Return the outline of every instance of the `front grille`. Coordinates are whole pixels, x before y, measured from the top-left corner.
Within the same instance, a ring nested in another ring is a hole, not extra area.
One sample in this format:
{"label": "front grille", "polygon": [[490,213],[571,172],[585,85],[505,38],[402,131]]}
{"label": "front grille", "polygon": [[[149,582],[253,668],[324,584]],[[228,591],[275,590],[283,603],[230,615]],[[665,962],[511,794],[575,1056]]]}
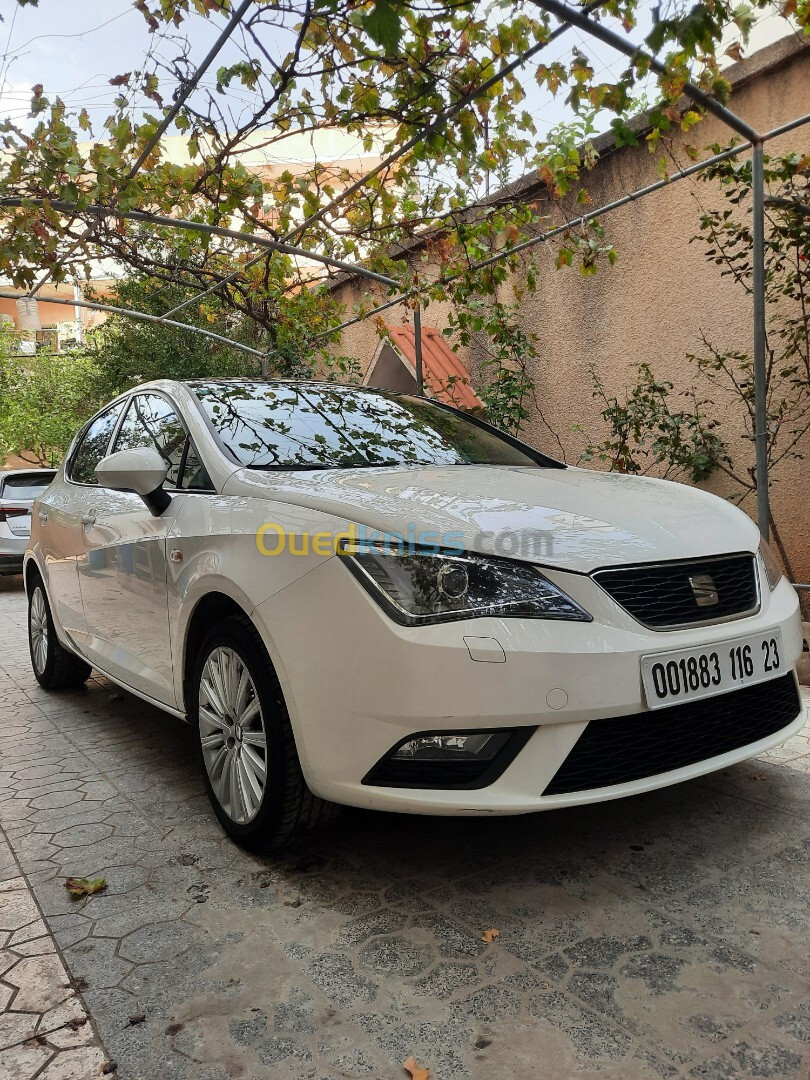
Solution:
{"label": "front grille", "polygon": [[671,771],[706,760],[751,744],[776,733],[790,724],[799,714],[801,706],[793,673],[774,680],[708,698],[630,716],[591,721],[542,794],[553,795],[596,789],[629,782]]}
{"label": "front grille", "polygon": [[[755,557],[749,553],[723,557],[602,570],[593,573],[592,577],[617,603],[642,624],[653,629],[669,629],[696,624],[720,621],[757,612],[759,602]],[[697,602],[702,591],[704,604]]]}

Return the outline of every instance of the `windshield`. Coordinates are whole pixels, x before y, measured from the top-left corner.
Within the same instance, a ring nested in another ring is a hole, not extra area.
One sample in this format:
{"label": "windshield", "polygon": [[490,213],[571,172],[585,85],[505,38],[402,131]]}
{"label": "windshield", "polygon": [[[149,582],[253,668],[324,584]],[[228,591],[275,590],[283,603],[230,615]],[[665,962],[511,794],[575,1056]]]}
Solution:
{"label": "windshield", "polygon": [[390,396],[371,389],[308,383],[297,384],[235,383],[191,384],[222,443],[242,464],[250,468],[328,468],[376,466],[482,464],[536,467],[543,459],[525,452],[503,437],[425,399],[403,396]]}
{"label": "windshield", "polygon": [[25,501],[32,501],[38,498],[51,483],[53,479],[53,473],[47,473],[42,475],[17,475],[7,476],[2,482],[2,497],[8,499],[17,499]]}

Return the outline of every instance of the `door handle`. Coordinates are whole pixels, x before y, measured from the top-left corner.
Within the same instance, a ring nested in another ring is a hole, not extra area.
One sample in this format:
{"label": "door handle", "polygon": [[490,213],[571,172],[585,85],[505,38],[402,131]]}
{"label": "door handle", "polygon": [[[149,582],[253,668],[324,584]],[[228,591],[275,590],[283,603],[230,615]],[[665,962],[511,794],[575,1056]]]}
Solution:
{"label": "door handle", "polygon": [[48,519],[48,515],[46,511],[41,510],[38,512],[38,516],[40,523],[44,525]]}
{"label": "door handle", "polygon": [[81,518],[81,522],[83,526],[91,526],[95,523],[96,519],[96,512],[90,512],[85,514]]}

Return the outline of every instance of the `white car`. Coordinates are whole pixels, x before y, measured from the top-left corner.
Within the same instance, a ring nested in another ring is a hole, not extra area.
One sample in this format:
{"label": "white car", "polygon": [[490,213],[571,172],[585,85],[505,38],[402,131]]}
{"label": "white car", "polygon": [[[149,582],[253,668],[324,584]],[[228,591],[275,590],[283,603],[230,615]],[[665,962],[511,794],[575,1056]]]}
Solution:
{"label": "white car", "polygon": [[39,683],[50,689],[79,685],[94,667],[128,690],[196,726],[203,776],[216,813],[230,836],[254,850],[277,846],[328,816],[332,804],[429,814],[516,814],[615,798],[686,780],[764,752],[801,729],[803,716],[794,668],[802,646],[797,598],[748,516],[719,498],[678,484],[566,467],[463,412],[424,399],[323,382],[227,381],[149,383],[119,397],[82,428],[51,486],[37,502],[25,568],[32,663]]}
{"label": "white car", "polygon": [[49,486],[55,475],[55,469],[36,468],[0,470],[0,576],[20,574],[23,568],[24,555],[30,534],[31,518],[31,509],[35,500]]}

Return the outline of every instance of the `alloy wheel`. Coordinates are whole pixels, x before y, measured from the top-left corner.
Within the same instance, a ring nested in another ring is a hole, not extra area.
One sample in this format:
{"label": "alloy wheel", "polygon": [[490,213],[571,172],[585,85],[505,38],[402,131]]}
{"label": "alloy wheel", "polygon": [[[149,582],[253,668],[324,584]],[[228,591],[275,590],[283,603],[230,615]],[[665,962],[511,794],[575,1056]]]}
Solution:
{"label": "alloy wheel", "polygon": [[199,713],[200,735],[204,762],[213,791],[223,811],[237,824],[248,824],[260,810],[266,787],[268,772],[267,740],[260,700],[247,667],[235,651],[227,647],[217,647],[209,655],[203,668],[199,689]]}
{"label": "alloy wheel", "polygon": [[41,588],[37,585],[32,594],[29,612],[29,627],[32,658],[37,671],[40,675],[44,672],[48,656],[48,621],[45,600]]}

